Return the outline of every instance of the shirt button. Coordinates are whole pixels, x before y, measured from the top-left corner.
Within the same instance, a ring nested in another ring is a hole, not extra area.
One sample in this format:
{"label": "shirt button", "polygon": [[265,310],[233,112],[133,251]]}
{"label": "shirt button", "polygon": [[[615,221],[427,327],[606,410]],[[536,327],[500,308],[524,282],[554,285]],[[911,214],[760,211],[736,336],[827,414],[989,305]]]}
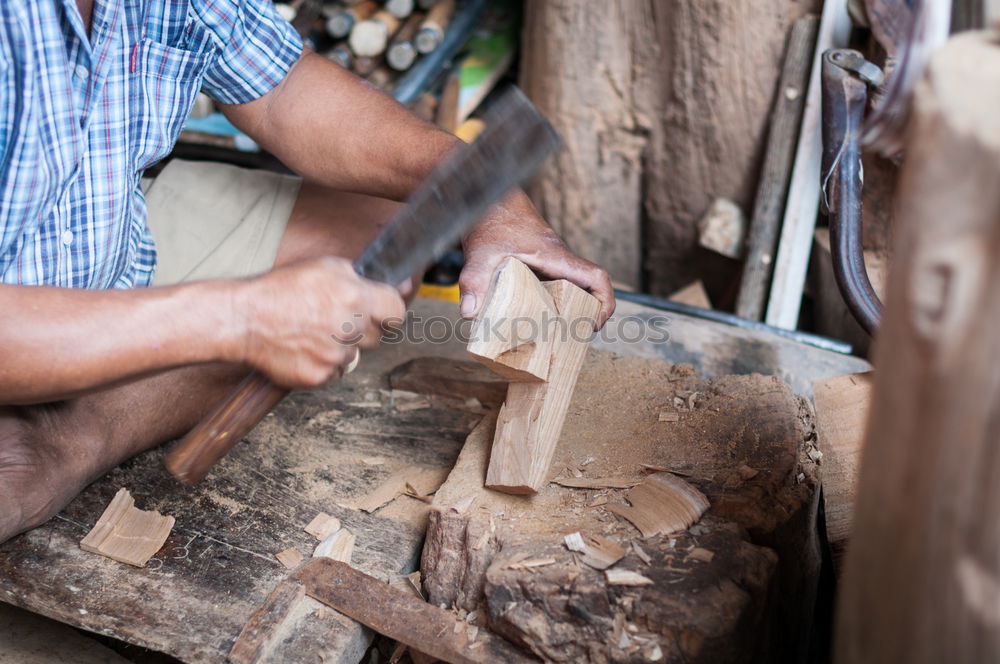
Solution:
{"label": "shirt button", "polygon": [[89,77],[89,71],[83,64],[79,64],[74,67],[74,72],[78,78],[85,80]]}
{"label": "shirt button", "polygon": [[67,246],[71,245],[74,239],[74,233],[69,230],[65,230],[61,236],[61,243]]}

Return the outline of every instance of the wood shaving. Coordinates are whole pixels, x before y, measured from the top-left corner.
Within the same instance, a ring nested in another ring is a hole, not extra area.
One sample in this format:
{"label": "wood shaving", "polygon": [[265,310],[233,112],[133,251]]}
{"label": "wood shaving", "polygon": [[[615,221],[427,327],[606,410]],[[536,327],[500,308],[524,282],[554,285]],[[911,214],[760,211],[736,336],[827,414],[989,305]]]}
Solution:
{"label": "wood shaving", "polygon": [[304,531],[319,540],[325,539],[340,529],[341,525],[340,520],[324,512],[319,512],[304,529]]}
{"label": "wood shaving", "polygon": [[569,488],[594,489],[621,488],[632,488],[644,480],[640,479],[627,478],[619,477],[592,478],[560,478],[552,481],[561,486]]}
{"label": "wood shaving", "polygon": [[646,586],[654,584],[653,580],[643,575],[633,571],[622,569],[612,568],[604,571],[608,585],[631,586]]}
{"label": "wood shaving", "polygon": [[175,522],[173,516],[163,516],[157,511],[144,511],[135,507],[133,498],[127,489],[121,488],[101,515],[94,527],[80,542],[80,548],[87,552],[99,554],[117,561],[139,567],[144,567],[150,558],[163,546]]}
{"label": "wood shaving", "polygon": [[288,569],[294,569],[303,561],[304,557],[301,553],[294,549],[290,548],[275,554],[275,556],[282,565]]}

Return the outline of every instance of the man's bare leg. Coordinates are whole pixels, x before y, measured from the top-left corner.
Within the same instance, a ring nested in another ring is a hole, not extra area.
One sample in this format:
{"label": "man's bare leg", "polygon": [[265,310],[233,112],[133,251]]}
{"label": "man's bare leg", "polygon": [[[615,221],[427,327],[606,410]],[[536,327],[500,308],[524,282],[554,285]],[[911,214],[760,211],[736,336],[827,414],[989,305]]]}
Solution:
{"label": "man's bare leg", "polygon": [[[49,519],[81,491],[84,487],[129,457],[183,434],[197,423],[216,402],[223,398],[248,371],[245,367],[210,365],[177,369],[64,402],[32,406],[12,407],[0,406],[0,542]],[[357,257],[400,205],[391,201],[335,191],[306,183],[301,187],[274,265],[278,266],[310,257],[333,255],[352,259]]]}

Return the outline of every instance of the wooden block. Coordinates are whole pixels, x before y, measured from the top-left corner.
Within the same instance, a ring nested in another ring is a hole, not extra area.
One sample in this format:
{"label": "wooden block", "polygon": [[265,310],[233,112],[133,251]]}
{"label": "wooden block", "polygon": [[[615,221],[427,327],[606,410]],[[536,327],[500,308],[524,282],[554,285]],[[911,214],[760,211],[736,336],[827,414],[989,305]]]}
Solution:
{"label": "wooden block", "polygon": [[229,654],[229,660],[237,664],[251,664],[267,659],[268,649],[276,642],[279,631],[292,608],[305,594],[304,588],[301,584],[282,580],[272,591],[263,604],[250,616]]}
{"label": "wooden block", "polygon": [[[559,437],[580,368],[590,341],[599,306],[597,299],[566,280],[540,283],[530,269],[515,259],[509,257],[499,268],[487,300],[477,320],[469,350],[475,356],[510,379],[506,400],[500,410],[486,484],[490,488],[514,494],[534,493],[546,482],[550,463]],[[534,340],[523,330],[530,323],[533,328]]]}
{"label": "wooden block", "polygon": [[481,362],[510,381],[544,381],[548,375],[552,342],[551,329],[557,315],[552,297],[527,265],[514,258],[507,258],[495,272],[487,300],[473,325],[467,350]]}
{"label": "wooden block", "polygon": [[482,629],[475,631],[471,637],[466,625],[456,614],[437,607],[342,563],[326,559],[319,559],[310,563],[291,576],[304,585],[308,595],[358,621],[378,632],[444,661],[462,664],[484,662],[509,662],[514,664],[536,661],[502,639]]}
{"label": "wooden block", "polygon": [[873,389],[873,373],[851,374],[815,381],[813,385],[819,449],[822,453],[822,478],[827,534],[835,564],[839,568],[850,535],[856,492],[856,487],[867,420]]}
{"label": "wooden block", "polygon": [[145,511],[135,508],[133,499],[127,489],[121,487],[94,527],[80,542],[80,548],[91,553],[97,553],[121,562],[143,568],[150,558],[162,547],[174,524],[174,518],[170,516],[163,516],[157,511]]}

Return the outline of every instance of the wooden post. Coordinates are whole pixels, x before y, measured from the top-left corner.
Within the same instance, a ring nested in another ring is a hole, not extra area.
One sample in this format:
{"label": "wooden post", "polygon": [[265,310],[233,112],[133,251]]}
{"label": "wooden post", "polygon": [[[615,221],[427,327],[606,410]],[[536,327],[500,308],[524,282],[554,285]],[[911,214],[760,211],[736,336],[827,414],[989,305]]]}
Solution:
{"label": "wooden post", "polygon": [[952,39],[934,55],[917,90],[906,140],[907,150],[900,188],[897,239],[889,280],[885,323],[877,343],[875,388],[869,431],[862,458],[857,507],[839,609],[837,661],[846,664],[985,662],[1000,661],[1000,344],[996,341],[1000,322],[1000,105],[1000,40],[991,33],[966,33]]}

